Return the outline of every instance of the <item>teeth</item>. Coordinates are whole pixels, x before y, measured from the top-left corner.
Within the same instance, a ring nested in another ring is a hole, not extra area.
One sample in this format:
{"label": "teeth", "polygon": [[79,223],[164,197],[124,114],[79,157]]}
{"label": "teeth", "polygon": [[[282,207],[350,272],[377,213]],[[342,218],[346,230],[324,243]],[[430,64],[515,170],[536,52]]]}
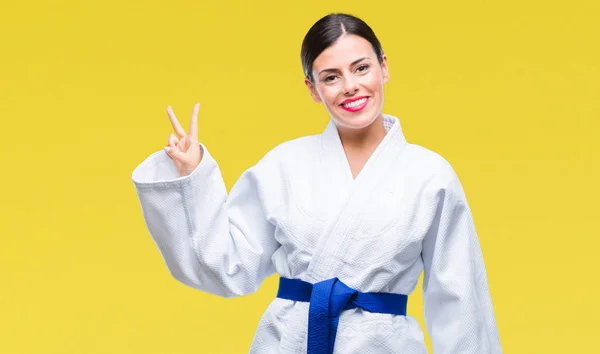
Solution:
{"label": "teeth", "polygon": [[342,105],[347,108],[352,108],[360,105],[366,102],[367,98],[361,98],[363,99],[359,99],[359,100],[344,104]]}

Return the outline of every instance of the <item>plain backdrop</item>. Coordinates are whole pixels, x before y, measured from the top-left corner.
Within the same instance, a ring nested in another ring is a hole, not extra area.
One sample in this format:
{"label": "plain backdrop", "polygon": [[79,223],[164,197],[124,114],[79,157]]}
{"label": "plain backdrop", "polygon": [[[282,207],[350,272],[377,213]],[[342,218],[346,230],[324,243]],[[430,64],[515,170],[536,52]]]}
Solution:
{"label": "plain backdrop", "polygon": [[[324,130],[329,118],[324,108],[311,100],[304,85],[299,53],[301,42],[310,25],[329,12],[348,12],[364,19],[377,33],[389,60],[391,78],[386,87],[384,112],[399,117],[407,140],[435,151],[450,161],[463,183],[482,245],[502,344],[506,353],[590,353],[598,351],[599,313],[598,251],[600,223],[598,219],[600,51],[598,44],[600,9],[598,1],[410,1],[179,1],[4,1],[0,7],[0,113],[2,137],[0,187],[0,354],[46,353],[181,353],[247,353],[261,314],[276,294],[277,276],[270,277],[255,295],[225,300],[187,287],[172,279],[145,226],[130,172],[151,153],[163,149],[172,130],[165,109],[170,104],[187,130],[193,103],[200,101],[199,136],[220,164],[229,189],[242,172],[280,142]],[[423,324],[421,286],[409,298],[409,313]]]}

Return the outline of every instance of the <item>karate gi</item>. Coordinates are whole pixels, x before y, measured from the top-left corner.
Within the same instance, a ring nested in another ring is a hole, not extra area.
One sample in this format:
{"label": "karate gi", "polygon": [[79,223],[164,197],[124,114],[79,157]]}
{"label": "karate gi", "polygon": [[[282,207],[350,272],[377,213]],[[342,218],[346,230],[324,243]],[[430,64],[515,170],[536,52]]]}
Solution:
{"label": "karate gi", "polygon": [[[239,296],[255,292],[266,277],[276,272],[282,277],[315,283],[336,277],[348,286],[361,292],[385,292],[409,295],[414,291],[420,275],[424,271],[423,295],[426,327],[431,337],[434,353],[502,353],[482,253],[468,204],[461,184],[450,164],[438,154],[405,140],[398,118],[384,113],[384,125],[387,133],[357,177],[353,178],[335,123],[331,119],[323,133],[294,139],[278,145],[242,174],[228,194],[218,165],[206,147],[200,143],[204,153],[200,164],[190,175],[181,177],[164,151],[155,152],[134,169],[132,176],[147,227],[172,276],[188,286],[223,297]],[[373,313],[355,307],[340,314],[334,353],[427,353],[422,330],[416,320],[409,316]],[[249,353],[306,353],[309,303],[274,298],[262,316]]]}

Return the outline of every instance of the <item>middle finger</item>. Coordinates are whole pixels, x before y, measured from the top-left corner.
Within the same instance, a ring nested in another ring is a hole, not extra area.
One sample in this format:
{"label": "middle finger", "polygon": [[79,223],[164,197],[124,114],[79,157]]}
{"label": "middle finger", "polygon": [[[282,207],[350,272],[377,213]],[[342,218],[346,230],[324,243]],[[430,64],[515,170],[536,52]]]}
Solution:
{"label": "middle finger", "polygon": [[183,137],[187,135],[186,134],[184,130],[178,121],[170,105],[167,108],[167,112],[172,125],[175,131],[179,136],[179,137]]}
{"label": "middle finger", "polygon": [[192,137],[192,138],[197,140],[198,134],[198,115],[200,104],[199,102],[194,105],[191,118],[189,132]]}

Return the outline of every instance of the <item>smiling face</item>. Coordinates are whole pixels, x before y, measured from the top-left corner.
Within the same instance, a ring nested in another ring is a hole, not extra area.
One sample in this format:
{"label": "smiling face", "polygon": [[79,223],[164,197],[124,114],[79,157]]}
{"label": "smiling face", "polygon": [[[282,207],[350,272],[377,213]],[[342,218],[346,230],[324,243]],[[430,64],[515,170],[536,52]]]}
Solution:
{"label": "smiling face", "polygon": [[305,83],[312,97],[315,102],[322,102],[330,115],[337,125],[349,128],[358,129],[365,128],[375,121],[382,113],[383,101],[383,85],[389,81],[389,73],[387,65],[387,58],[383,54],[383,62],[379,62],[371,44],[364,38],[354,35],[343,35],[332,45],[324,50],[315,60],[313,64],[313,82],[305,78]]}

